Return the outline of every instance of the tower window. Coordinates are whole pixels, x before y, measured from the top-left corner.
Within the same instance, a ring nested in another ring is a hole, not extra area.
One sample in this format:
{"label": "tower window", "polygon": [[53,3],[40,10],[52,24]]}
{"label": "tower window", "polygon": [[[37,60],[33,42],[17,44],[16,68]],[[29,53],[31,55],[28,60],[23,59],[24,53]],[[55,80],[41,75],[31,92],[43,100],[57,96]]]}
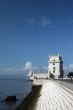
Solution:
{"label": "tower window", "polygon": [[53,67],[53,73],[55,73],[55,67]]}
{"label": "tower window", "polygon": [[53,70],[55,70],[55,67],[53,67]]}
{"label": "tower window", "polygon": [[55,65],[55,62],[52,64]]}
{"label": "tower window", "polygon": [[55,70],[52,72],[55,73]]}
{"label": "tower window", "polygon": [[53,65],[55,65],[55,59],[54,58],[53,62],[54,60]]}

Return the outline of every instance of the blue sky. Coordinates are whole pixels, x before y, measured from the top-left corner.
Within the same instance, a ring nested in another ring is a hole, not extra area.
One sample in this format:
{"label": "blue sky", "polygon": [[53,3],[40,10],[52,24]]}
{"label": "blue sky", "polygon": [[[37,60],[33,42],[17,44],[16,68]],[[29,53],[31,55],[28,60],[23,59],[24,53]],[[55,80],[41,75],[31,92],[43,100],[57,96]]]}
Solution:
{"label": "blue sky", "polygon": [[34,67],[43,68],[43,67],[48,65],[48,58],[49,54],[56,54],[60,53],[63,57],[64,63],[64,67],[68,67],[71,66],[72,68],[73,60],[73,0],[1,0],[0,3],[0,69],[1,73],[3,70],[11,70],[12,72],[12,69],[20,70],[24,67],[27,62],[30,62]]}

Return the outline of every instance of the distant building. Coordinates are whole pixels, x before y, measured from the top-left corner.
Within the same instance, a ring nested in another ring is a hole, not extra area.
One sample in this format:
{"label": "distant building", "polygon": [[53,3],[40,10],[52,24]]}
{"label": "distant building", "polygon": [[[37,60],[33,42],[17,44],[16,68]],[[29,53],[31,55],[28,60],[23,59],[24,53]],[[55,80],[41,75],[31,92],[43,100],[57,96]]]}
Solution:
{"label": "distant building", "polygon": [[49,59],[48,64],[49,62],[48,67],[48,73],[50,77],[50,74],[53,74],[55,78],[62,78],[63,76],[63,61],[62,57],[58,54],[59,55],[55,55],[49,56]]}
{"label": "distant building", "polygon": [[58,54],[59,55],[55,55],[49,56],[48,66],[48,70],[46,71],[49,71],[45,73],[45,72],[40,73],[42,72],[29,72],[29,75],[27,76],[29,76],[31,80],[38,79],[47,79],[51,78],[52,75],[52,78],[58,79],[59,78],[63,78],[63,61],[62,57]]}

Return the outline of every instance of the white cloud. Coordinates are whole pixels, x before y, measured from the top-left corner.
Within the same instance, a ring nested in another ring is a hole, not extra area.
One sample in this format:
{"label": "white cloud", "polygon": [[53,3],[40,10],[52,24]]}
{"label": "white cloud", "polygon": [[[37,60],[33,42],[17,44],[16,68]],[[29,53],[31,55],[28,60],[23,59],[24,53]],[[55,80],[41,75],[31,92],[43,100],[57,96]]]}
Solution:
{"label": "white cloud", "polygon": [[48,67],[47,66],[43,66],[44,71],[45,70],[48,70]]}
{"label": "white cloud", "polygon": [[27,61],[24,66],[24,71],[30,72],[29,71],[37,70],[38,68],[33,66],[31,61]]}
{"label": "white cloud", "polygon": [[49,27],[55,29],[56,27],[56,26],[48,17],[44,16],[40,19],[34,18],[36,17],[30,16],[32,17],[28,17],[27,20],[27,25],[29,25],[33,27],[35,26],[36,27],[40,28],[41,26],[44,27]]}
{"label": "white cloud", "polygon": [[64,69],[65,70],[67,70],[69,68],[65,66]]}
{"label": "white cloud", "polygon": [[70,66],[64,67],[64,71],[68,72],[73,71],[73,64],[68,65]]}
{"label": "white cloud", "polygon": [[23,68],[11,68],[13,67],[0,68],[0,73],[3,74],[1,73],[9,74],[20,73],[20,74],[29,72],[30,71],[36,71],[38,68],[35,66],[33,66],[31,61],[26,61],[26,62]]}
{"label": "white cloud", "polygon": [[24,66],[24,71],[31,71],[33,67],[31,62],[29,61],[27,61]]}
{"label": "white cloud", "polygon": [[39,67],[34,67],[34,70],[37,70],[38,68]]}
{"label": "white cloud", "polygon": [[69,70],[72,71],[73,71],[73,64],[70,64],[69,66]]}
{"label": "white cloud", "polygon": [[33,25],[35,23],[35,19],[30,17],[29,18],[28,16],[27,21],[29,25]]}
{"label": "white cloud", "polygon": [[7,67],[5,68],[0,68],[0,74],[5,75],[18,75],[18,74],[22,75],[23,71],[22,70],[18,68]]}
{"label": "white cloud", "polygon": [[49,27],[48,26],[53,29],[57,28],[56,27],[56,26],[49,18],[44,16],[41,20],[41,26],[45,27]]}
{"label": "white cloud", "polygon": [[51,24],[51,22],[48,18],[44,17],[43,17],[41,21],[41,25],[43,26],[47,26]]}
{"label": "white cloud", "polygon": [[19,69],[8,67],[0,69],[0,71],[5,72],[13,72],[18,70]]}

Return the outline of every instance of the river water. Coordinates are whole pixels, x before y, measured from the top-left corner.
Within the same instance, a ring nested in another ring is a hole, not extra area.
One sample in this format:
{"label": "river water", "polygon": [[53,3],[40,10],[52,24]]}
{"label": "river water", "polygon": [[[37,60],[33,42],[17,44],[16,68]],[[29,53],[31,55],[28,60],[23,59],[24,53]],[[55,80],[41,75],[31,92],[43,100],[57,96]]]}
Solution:
{"label": "river water", "polygon": [[[25,75],[24,77],[22,76],[9,76],[5,75],[7,76],[2,75],[4,76],[0,75],[0,110],[15,110],[15,109],[21,102],[24,98],[25,97],[26,97],[31,90],[31,83],[32,82],[28,81],[28,79]],[[2,101],[7,97],[5,96],[9,96],[10,95],[16,95],[17,99],[18,99],[16,103],[13,103],[9,104]]]}

